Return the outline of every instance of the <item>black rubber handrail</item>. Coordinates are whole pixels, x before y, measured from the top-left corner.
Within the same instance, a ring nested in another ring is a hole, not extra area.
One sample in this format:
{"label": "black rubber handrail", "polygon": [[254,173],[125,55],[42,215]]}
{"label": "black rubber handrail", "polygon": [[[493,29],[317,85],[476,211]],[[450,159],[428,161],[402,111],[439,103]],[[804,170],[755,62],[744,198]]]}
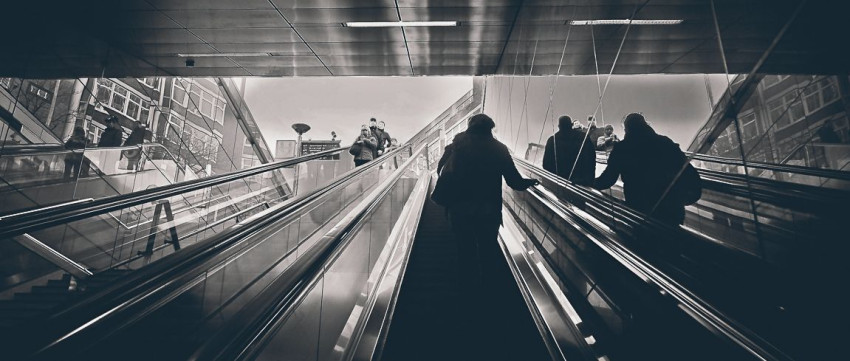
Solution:
{"label": "black rubber handrail", "polygon": [[[702,324],[715,328],[723,335],[730,338],[733,343],[741,345],[751,352],[765,360],[789,360],[783,352],[733,319],[729,318],[695,295],[692,291],[680,285],[671,277],[639,257],[618,242],[609,239],[618,232],[611,230],[604,230],[586,221],[587,231],[592,229],[598,233],[598,239],[604,239],[613,246],[620,257],[633,266],[637,265],[666,292],[679,298],[683,306],[693,308],[687,312],[705,320]],[[713,254],[738,258],[744,256],[739,252],[723,245],[719,248],[711,246],[717,244],[708,240],[700,239],[700,236],[682,229],[664,224],[622,205],[606,201],[603,196],[583,187],[573,185],[554,174],[536,167],[521,159],[514,159],[518,166],[547,183],[564,189],[585,203],[585,207],[589,206],[609,212],[618,220],[635,228],[640,228],[660,238],[668,238],[691,244],[703,244],[699,251],[711,252]],[[746,261],[756,268],[771,269],[770,266],[754,258],[746,257]],[[543,197],[549,196],[537,190],[532,191]]]}
{"label": "black rubber handrail", "polygon": [[[814,168],[802,166],[783,164],[769,163],[754,161],[746,161],[747,167],[751,168],[777,172],[819,177],[829,179],[850,181],[850,172],[831,169]],[[696,160],[706,162],[730,165],[739,166],[745,165],[740,159],[723,157],[691,152],[684,152],[690,160]],[[604,154],[607,156],[607,152],[597,151],[597,155]],[[605,164],[600,162],[597,156],[597,162]]]}
{"label": "black rubber handrail", "polygon": [[[826,210],[825,205],[837,206],[849,204],[850,200],[850,192],[844,190],[776,180],[711,170],[702,168],[696,168],[702,178],[704,188],[740,197],[751,198],[756,201],[808,212],[821,212]],[[597,160],[601,165],[606,163]]]}
{"label": "black rubber handrail", "polygon": [[344,244],[353,238],[365,219],[377,209],[381,202],[408,167],[416,161],[416,155],[420,154],[426,147],[420,146],[407,161],[396,170],[394,174],[382,182],[377,189],[370,194],[371,198],[365,199],[327,234],[259,294],[244,307],[216,334],[205,342],[189,359],[194,360],[239,360],[250,359],[263,349],[265,342],[279,326],[282,317],[291,311],[306,294],[313,279],[320,276],[320,271],[326,268],[327,264],[333,260]]}
{"label": "black rubber handrail", "polygon": [[106,213],[125,208],[150,202],[213,186],[219,185],[244,178],[308,161],[343,151],[348,147],[343,147],[296,158],[267,164],[223,174],[156,187],[131,193],[102,198],[86,203],[68,202],[68,204],[53,205],[41,211],[23,213],[0,216],[0,239],[7,238],[66,223]]}
{"label": "black rubber handrail", "polygon": [[[753,161],[747,161],[746,165],[751,168],[787,173],[798,174],[819,177],[830,179],[836,179],[850,181],[850,172],[830,169],[815,168],[793,165],[768,163]],[[708,162],[732,165],[741,166],[745,164],[739,159],[729,158],[696,153],[686,152],[687,156],[693,160],[698,160]]]}
{"label": "black rubber handrail", "polygon": [[[335,190],[345,186],[354,178],[380,165],[382,162],[375,161],[351,170],[339,177],[330,184],[277,205],[273,208],[199,242],[189,246],[170,256],[159,260],[120,279],[108,287],[84,298],[55,313],[30,323],[11,339],[0,342],[11,342],[10,346],[14,346],[14,354],[25,357],[31,356],[38,359],[54,359],[72,350],[78,350],[121,328],[126,327],[145,315],[157,309],[169,294],[185,289],[198,275],[236,255],[242,249],[249,246],[244,244],[264,234],[276,232],[270,226],[285,219],[293,219],[305,211],[312,209],[312,205],[323,200]],[[401,147],[386,154],[379,159],[393,157],[408,147]]]}

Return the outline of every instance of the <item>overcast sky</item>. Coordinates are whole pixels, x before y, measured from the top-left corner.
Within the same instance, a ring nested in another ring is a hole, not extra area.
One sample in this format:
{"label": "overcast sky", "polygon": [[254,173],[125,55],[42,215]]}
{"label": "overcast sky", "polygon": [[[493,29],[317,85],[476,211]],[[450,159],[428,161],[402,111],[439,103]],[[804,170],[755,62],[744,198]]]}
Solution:
{"label": "overcast sky", "polygon": [[[472,77],[291,77],[287,78],[250,78],[246,80],[245,98],[269,145],[274,152],[276,140],[295,139],[297,135],[290,126],[294,123],[306,123],[312,128],[303,139],[326,140],[334,130],[344,144],[352,142],[362,124],[368,123],[370,116],[385,121],[390,135],[404,142],[472,88]],[[633,111],[643,112],[661,132],[670,136],[685,148],[698,127],[704,123],[709,113],[703,75],[642,75],[638,76],[617,76],[611,79],[604,103],[605,121],[618,123],[624,114]],[[488,79],[487,111],[499,124],[497,132],[511,140],[509,146],[517,145],[515,151],[524,151],[528,141],[538,142],[550,89],[550,77],[532,77],[527,99],[523,78],[517,78],[511,87],[504,76]],[[573,76],[560,79],[553,101],[554,114],[570,114],[581,119],[593,111],[597,103],[597,85],[595,76]],[[723,76],[709,76],[717,98],[726,84]],[[509,130],[507,124],[518,124],[520,116],[531,125],[527,131],[523,127]],[[511,112],[506,103],[516,103]],[[524,101],[528,104],[527,111],[522,111]]]}
{"label": "overcast sky", "polygon": [[409,138],[472,88],[472,77],[293,77],[287,78],[250,78],[246,80],[245,99],[264,136],[270,147],[274,148],[277,139],[296,139],[297,135],[291,128],[292,123],[305,123],[311,126],[311,130],[305,134],[304,139],[325,140],[331,138],[330,131],[335,131],[343,143],[353,142],[362,124],[368,123],[370,116],[385,121],[390,135],[403,141]]}

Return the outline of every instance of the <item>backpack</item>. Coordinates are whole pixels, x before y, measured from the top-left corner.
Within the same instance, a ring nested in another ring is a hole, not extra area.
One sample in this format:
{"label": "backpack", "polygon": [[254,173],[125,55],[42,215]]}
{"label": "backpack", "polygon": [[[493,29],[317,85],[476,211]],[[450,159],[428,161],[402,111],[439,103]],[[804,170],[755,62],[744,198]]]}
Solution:
{"label": "backpack", "polygon": [[680,174],[675,186],[675,192],[684,205],[690,205],[696,203],[701,198],[702,190],[701,178],[697,170],[688,162]]}
{"label": "backpack", "polygon": [[455,204],[459,198],[458,194],[460,186],[459,182],[458,175],[455,169],[455,157],[456,151],[452,151],[448,156],[439,174],[433,191],[431,194],[431,200],[437,204],[447,208]]}
{"label": "backpack", "polygon": [[350,148],[349,146],[348,152],[352,155],[356,157],[361,153],[362,149],[362,144],[360,143],[354,143]]}

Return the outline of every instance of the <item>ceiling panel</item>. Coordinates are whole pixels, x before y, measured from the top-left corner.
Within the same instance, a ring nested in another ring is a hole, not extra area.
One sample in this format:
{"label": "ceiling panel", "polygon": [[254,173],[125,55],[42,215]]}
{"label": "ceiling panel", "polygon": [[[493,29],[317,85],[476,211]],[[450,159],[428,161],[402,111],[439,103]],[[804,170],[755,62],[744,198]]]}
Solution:
{"label": "ceiling panel", "polygon": [[161,12],[166,16],[172,19],[184,27],[193,28],[213,29],[222,28],[262,28],[289,27],[289,25],[280,15],[277,11],[271,9],[269,10],[189,10],[167,11]]}
{"label": "ceiling panel", "polygon": [[211,43],[265,43],[296,42],[300,40],[297,35],[291,28],[246,28],[230,29],[218,28],[216,29],[191,29],[193,33],[199,37],[204,41]]}
{"label": "ceiling panel", "polygon": [[[200,0],[194,1],[148,0],[82,1],[47,6],[27,2],[32,9],[8,16],[0,25],[14,36],[4,40],[5,54],[0,61],[0,75],[46,76],[64,72],[64,76],[87,76],[126,71],[126,76],[170,72],[179,75],[234,75],[287,76],[356,75],[553,74],[560,68],[563,74],[595,74],[597,68],[606,73],[617,58],[615,73],[658,72],[712,72],[723,71],[710,0],[468,0]],[[809,2],[762,68],[766,71],[792,71],[796,73],[847,72],[850,65],[838,52],[837,40],[848,36],[838,2]],[[747,72],[755,65],[801,0],[714,0],[715,7],[730,71]],[[397,21],[400,15],[403,20],[459,20],[458,27],[350,28],[341,24],[348,21]],[[683,24],[668,26],[608,25],[572,26],[567,23],[573,19],[627,19],[637,10],[636,19],[683,19]],[[185,58],[176,54],[219,54],[224,52],[236,57],[196,57],[196,67],[185,68]],[[70,21],[66,19],[93,19],[89,21]]]}

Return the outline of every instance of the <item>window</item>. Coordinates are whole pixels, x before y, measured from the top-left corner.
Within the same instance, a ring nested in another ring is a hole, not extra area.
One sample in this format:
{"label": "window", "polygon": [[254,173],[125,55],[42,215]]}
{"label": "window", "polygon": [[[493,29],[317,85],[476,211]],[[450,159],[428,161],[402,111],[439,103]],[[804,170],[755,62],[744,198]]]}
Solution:
{"label": "window", "polygon": [[807,115],[816,111],[835,100],[838,99],[837,88],[832,77],[827,77],[819,80],[815,80],[803,89],[803,96]]}
{"label": "window", "polygon": [[773,100],[767,102],[768,112],[771,120],[775,122],[778,128],[783,128],[804,118],[805,116],[805,112],[801,101],[798,96],[798,90],[795,88],[791,88],[788,92]]}
{"label": "window", "polygon": [[761,84],[763,89],[766,89],[781,82],[790,77],[787,75],[767,75],[762,79]]}
{"label": "window", "polygon": [[220,124],[224,125],[224,116],[225,108],[227,103],[224,101],[220,99],[219,98],[216,102],[214,112],[215,112],[214,116],[214,120]]}
{"label": "window", "polygon": [[741,125],[742,133],[742,137],[743,141],[747,141],[756,138],[758,134],[758,129],[757,120],[755,112],[751,112],[746,114],[739,116],[739,121]]}
{"label": "window", "polygon": [[179,103],[185,107],[186,105],[185,94],[186,96],[186,87],[180,79],[175,79],[173,85],[172,97],[173,101]]}
{"label": "window", "polygon": [[100,139],[102,134],[106,127],[94,121],[88,121],[86,129],[87,133],[86,137],[92,144],[96,144]]}
{"label": "window", "polygon": [[30,93],[37,95],[36,96],[45,100],[48,100],[50,97],[50,93],[42,88],[34,84],[30,84],[30,85],[29,89]]}
{"label": "window", "polygon": [[109,104],[113,84],[110,80],[106,79],[97,79],[97,84],[96,98],[97,102],[104,105]]}
{"label": "window", "polygon": [[119,83],[106,79],[97,79],[96,84],[97,88],[95,92],[97,106],[107,106],[127,116],[132,119],[147,123],[149,114],[150,101],[145,99],[139,94],[130,90]]}
{"label": "window", "polygon": [[5,87],[3,88],[9,89],[11,85],[11,78],[0,78],[0,86]]}
{"label": "window", "polygon": [[[220,96],[196,83],[188,82],[183,83],[182,79],[175,79],[173,94],[173,100],[188,110],[188,111],[206,118],[211,119],[220,124],[224,124],[224,113],[227,103]],[[188,93],[188,99],[184,96]]]}
{"label": "window", "polygon": [[141,98],[134,94],[130,94],[126,112],[129,116],[138,120],[138,116],[140,108]]}
{"label": "window", "polygon": [[168,121],[168,127],[165,133],[165,138],[171,142],[176,144],[180,144],[180,136],[183,132],[185,121],[173,113],[169,114]]}
{"label": "window", "polygon": [[122,87],[114,87],[113,89],[112,100],[110,104],[111,107],[123,113],[126,112],[128,90]]}
{"label": "window", "polygon": [[143,84],[149,87],[153,88],[157,88],[159,84],[160,79],[158,78],[138,78],[138,81]]}
{"label": "window", "polygon": [[137,119],[144,123],[149,123],[150,103],[149,101],[143,100],[141,102],[141,107],[140,111],[139,116]]}

